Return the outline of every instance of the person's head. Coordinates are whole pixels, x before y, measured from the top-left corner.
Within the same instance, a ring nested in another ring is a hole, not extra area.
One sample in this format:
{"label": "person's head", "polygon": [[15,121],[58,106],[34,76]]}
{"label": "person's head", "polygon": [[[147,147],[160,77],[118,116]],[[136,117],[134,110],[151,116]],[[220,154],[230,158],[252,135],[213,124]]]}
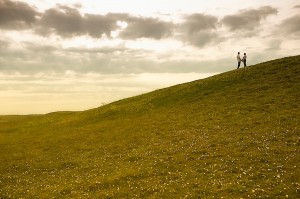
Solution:
{"label": "person's head", "polygon": [[243,54],[246,55],[246,53]]}
{"label": "person's head", "polygon": [[237,53],[240,54],[240,52]]}

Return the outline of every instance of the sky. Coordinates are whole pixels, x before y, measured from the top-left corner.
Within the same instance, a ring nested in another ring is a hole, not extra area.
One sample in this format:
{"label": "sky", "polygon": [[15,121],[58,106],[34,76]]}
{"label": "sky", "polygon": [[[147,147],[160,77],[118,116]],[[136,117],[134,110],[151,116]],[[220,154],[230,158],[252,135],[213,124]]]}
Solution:
{"label": "sky", "polygon": [[300,0],[228,0],[224,1],[216,0],[105,0],[24,0],[20,1],[0,0],[0,115],[17,114],[42,114],[57,111],[79,111],[97,107],[121,99],[177,84],[207,77],[237,68],[236,57],[237,52],[247,53],[247,64],[251,65],[278,58],[300,54]]}

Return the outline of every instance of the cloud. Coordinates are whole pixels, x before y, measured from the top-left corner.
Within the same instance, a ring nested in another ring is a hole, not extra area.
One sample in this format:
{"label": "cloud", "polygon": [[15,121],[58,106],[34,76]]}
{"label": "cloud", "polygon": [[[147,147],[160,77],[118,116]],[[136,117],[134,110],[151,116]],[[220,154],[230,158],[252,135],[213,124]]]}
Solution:
{"label": "cloud", "polygon": [[116,46],[117,47],[111,47],[93,48],[71,48],[65,49],[66,51],[76,53],[81,53],[96,54],[106,54],[121,53],[132,51],[132,50],[129,49],[124,47],[120,47]]}
{"label": "cloud", "polygon": [[135,17],[130,17],[126,20],[125,18],[125,20],[128,24],[128,25],[120,34],[121,37],[125,39],[131,39],[146,38],[157,39],[157,40],[168,37],[173,34],[172,33],[173,24],[169,22],[165,22],[155,18]]}
{"label": "cloud", "polygon": [[41,35],[46,36],[54,32],[59,35],[65,37],[70,37],[74,36],[81,35],[85,32],[84,31],[82,27],[83,22],[82,17],[78,10],[75,8],[68,7],[66,6],[59,5],[55,8],[52,8],[47,10],[43,13],[41,18],[38,24],[40,26],[37,30]]}
{"label": "cloud", "polygon": [[182,28],[185,29],[188,34],[193,34],[193,33],[205,30],[217,29],[218,18],[214,16],[210,15],[206,15],[198,13],[195,13],[185,17],[185,21],[182,25]]}
{"label": "cloud", "polygon": [[89,14],[81,15],[78,9],[76,8],[60,5],[57,6],[57,7],[46,10],[43,14],[39,22],[39,26],[36,31],[41,35],[46,36],[52,33],[56,33],[58,35],[66,38],[71,37],[84,35],[88,35],[94,38],[100,38],[104,35],[111,37],[111,31],[118,29],[117,21],[118,20],[114,18],[107,15],[103,15]]}
{"label": "cloud", "polygon": [[[86,73],[93,72],[106,74],[156,72],[191,72],[195,71],[204,72],[224,71],[224,68],[210,67],[208,71],[203,68],[199,69],[199,63],[205,60],[216,60],[213,56],[214,52],[223,53],[221,49],[227,49],[233,45],[237,45],[234,35],[221,25],[217,16],[198,13],[183,16],[181,23],[166,22],[158,18],[135,16],[128,13],[109,13],[105,15],[81,13],[78,7],[58,5],[41,13],[33,23],[43,37],[37,37],[33,35],[27,35],[27,38],[31,37],[31,43],[25,39],[13,39],[23,37],[23,32],[15,33],[11,37],[9,30],[6,37],[9,41],[0,40],[0,70],[7,72],[36,73],[43,72],[53,72],[62,73],[66,71],[74,71],[80,73]],[[259,15],[255,23],[259,23],[266,17],[272,14],[275,9],[268,7],[262,7],[256,10],[244,10],[234,16],[244,17],[253,14]],[[296,35],[299,31],[299,14],[283,21],[280,26],[285,30],[287,34],[292,33]],[[99,43],[97,39],[105,35],[109,38],[112,31],[118,31],[118,37],[122,39],[135,40],[141,38],[148,38],[158,40],[170,37],[169,40],[180,44],[176,47],[169,47],[167,41],[151,41],[142,39],[138,41],[126,41],[103,38]],[[271,45],[269,51],[273,49],[280,50],[281,44],[277,37],[278,42]],[[251,41],[245,45],[248,49],[260,46]],[[168,46],[162,50],[155,46],[155,42]],[[50,34],[60,35],[61,39],[55,37],[45,38]],[[128,25],[121,27],[118,22],[123,22]],[[225,60],[222,64],[226,63],[230,64],[230,60]],[[173,56],[162,57],[169,53]],[[151,46],[151,50],[144,50],[149,49],[146,45]],[[75,42],[77,45],[68,45]],[[246,31],[246,35],[252,31]],[[69,37],[78,37],[72,39]]]}
{"label": "cloud", "polygon": [[136,17],[126,13],[110,13],[106,15],[91,14],[87,14],[81,15],[78,9],[76,8],[60,5],[57,6],[57,7],[46,10],[43,14],[39,23],[39,27],[37,31],[40,35],[47,36],[48,34],[55,33],[63,37],[71,37],[83,35],[88,35],[94,38],[100,38],[104,35],[111,38],[111,32],[122,29],[117,25],[117,21],[125,21],[128,25],[125,29],[121,31],[120,36],[121,38],[128,39],[149,38],[154,39],[161,39],[171,35],[172,31],[172,23],[166,22],[160,20],[155,18],[145,17]]}
{"label": "cloud", "polygon": [[296,15],[282,21],[280,25],[279,26],[279,30],[282,33],[289,35],[297,35],[295,36],[299,38],[300,30],[300,15]]}
{"label": "cloud", "polygon": [[296,5],[292,8],[299,9],[300,7],[300,5]]}
{"label": "cloud", "polygon": [[[64,48],[57,46],[38,44],[28,42],[19,44],[23,48],[14,48],[14,43],[8,46],[7,42],[0,42],[0,71],[4,73],[19,73],[23,74],[54,73],[61,74],[67,71],[73,71],[80,74],[92,73],[105,74],[130,74],[170,72],[172,73],[201,72],[215,72],[221,70],[225,70],[220,67],[213,68],[211,63],[209,68],[205,67],[199,67],[199,61],[184,58],[176,59],[157,57],[154,52],[141,49],[136,50],[127,48],[123,46],[110,47],[84,48]],[[203,66],[209,65],[206,62]]]}
{"label": "cloud", "polygon": [[95,38],[100,37],[104,34],[110,37],[111,35],[111,31],[118,29],[117,21],[107,16],[97,15],[89,14],[85,14],[84,18],[83,19],[83,28],[87,34]]}
{"label": "cloud", "polygon": [[214,16],[210,15],[206,15],[198,13],[194,13],[194,14],[189,15],[184,18],[185,21],[181,24],[179,26],[179,31],[181,34],[181,38],[182,40],[187,42],[192,45],[199,47],[202,47],[209,43],[220,41],[220,38],[217,32],[216,32],[218,24],[218,18]]}
{"label": "cloud", "polygon": [[198,31],[200,32],[195,32],[191,34],[187,35],[186,35],[185,39],[191,44],[197,47],[203,47],[208,44],[211,43],[220,42],[222,40],[217,33],[213,32],[205,31]]}
{"label": "cloud", "polygon": [[255,29],[260,25],[261,21],[271,15],[277,14],[278,13],[277,9],[270,6],[264,6],[258,9],[245,10],[241,10],[238,14],[225,16],[221,22],[226,26],[232,31],[241,30],[245,30],[247,31]]}
{"label": "cloud", "polygon": [[[0,40],[0,72],[12,73],[17,72],[27,74],[33,74],[42,72],[51,73],[51,72],[62,73],[69,70],[81,73],[95,72],[99,73],[110,74],[123,73],[139,71],[144,71],[140,68],[151,68],[151,63],[143,60],[146,57],[135,58],[138,53],[134,50],[131,50],[121,46],[120,47],[84,48],[63,48],[59,46],[55,46],[31,43],[32,42],[23,42],[18,44],[19,47],[15,48],[15,44],[12,40],[11,43]],[[143,54],[143,50],[139,50],[139,55]],[[148,62],[146,67],[145,62]]]}
{"label": "cloud", "polygon": [[174,24],[170,22],[166,22],[161,20],[157,18],[146,17],[138,16],[134,16],[127,13],[109,13],[108,12],[107,17],[114,19],[117,21],[122,21],[127,23],[127,27],[123,30],[120,33],[120,37],[124,39],[132,39],[147,38],[159,40],[170,36],[173,34]]}
{"label": "cloud", "polygon": [[3,29],[27,29],[31,27],[36,21],[39,14],[34,8],[27,4],[22,2],[18,2],[7,0],[0,0],[0,28]]}
{"label": "cloud", "polygon": [[[0,40],[0,50],[3,49],[7,48],[9,46],[9,42],[8,41]],[[1,52],[1,51],[0,51]]]}

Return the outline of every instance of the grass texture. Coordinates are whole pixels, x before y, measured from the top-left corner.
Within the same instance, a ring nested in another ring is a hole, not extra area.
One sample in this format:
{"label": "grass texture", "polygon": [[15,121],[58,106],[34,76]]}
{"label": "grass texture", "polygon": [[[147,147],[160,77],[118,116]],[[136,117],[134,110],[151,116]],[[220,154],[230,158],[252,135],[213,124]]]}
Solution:
{"label": "grass texture", "polygon": [[300,89],[300,55],[267,62],[241,69],[228,72],[205,79],[178,85],[119,101],[97,108],[80,112],[59,112],[42,115],[10,116],[0,116],[0,198],[300,198]]}

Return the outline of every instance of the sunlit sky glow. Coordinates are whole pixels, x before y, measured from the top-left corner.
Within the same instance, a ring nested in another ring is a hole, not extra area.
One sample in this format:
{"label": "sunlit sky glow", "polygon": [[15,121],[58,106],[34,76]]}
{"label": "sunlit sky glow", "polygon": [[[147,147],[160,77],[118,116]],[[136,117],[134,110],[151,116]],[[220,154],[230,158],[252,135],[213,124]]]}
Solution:
{"label": "sunlit sky glow", "polygon": [[46,113],[56,111],[76,111],[97,107],[110,102],[176,84],[203,78],[236,68],[236,54],[239,50],[242,53],[247,52],[249,65],[273,59],[300,54],[300,2],[296,0],[254,0],[248,1],[228,0],[224,1],[210,0],[154,0],[150,1],[132,0],[80,0],[76,1],[68,0],[27,0],[22,1],[0,0],[0,114],[27,114]]}

